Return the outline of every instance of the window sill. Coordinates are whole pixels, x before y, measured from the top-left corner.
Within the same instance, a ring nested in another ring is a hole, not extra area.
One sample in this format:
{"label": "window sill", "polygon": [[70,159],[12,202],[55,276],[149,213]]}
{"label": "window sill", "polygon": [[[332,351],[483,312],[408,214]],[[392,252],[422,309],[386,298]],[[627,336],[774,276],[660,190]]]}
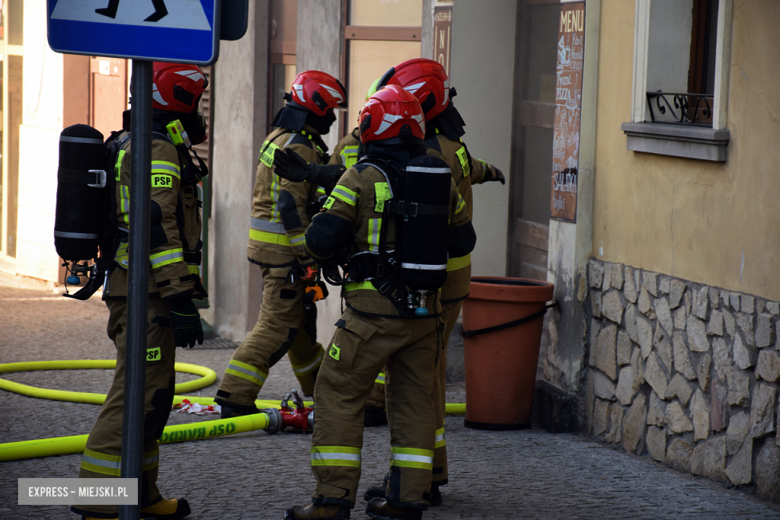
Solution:
{"label": "window sill", "polygon": [[717,130],[712,128],[654,123],[626,123],[621,125],[622,130],[627,136],[627,149],[637,152],[649,153],[701,160],[723,162],[727,161],[727,148],[731,133],[726,129]]}

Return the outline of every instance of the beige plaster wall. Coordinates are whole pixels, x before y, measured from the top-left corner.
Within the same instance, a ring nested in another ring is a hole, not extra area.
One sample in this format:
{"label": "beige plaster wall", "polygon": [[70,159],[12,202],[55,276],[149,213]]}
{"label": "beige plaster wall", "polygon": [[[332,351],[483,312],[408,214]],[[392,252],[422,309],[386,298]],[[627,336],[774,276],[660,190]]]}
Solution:
{"label": "beige plaster wall", "polygon": [[603,0],[600,45],[592,256],[606,261],[626,264],[698,282],[773,299],[780,299],[780,287],[775,266],[780,250],[780,206],[778,202],[777,160],[780,156],[780,70],[774,57],[775,49],[780,48],[780,34],[775,27],[780,15],[780,2],[772,0],[749,0],[734,6],[732,44],[727,118],[731,137],[726,164],[637,153],[626,150],[626,137],[620,129],[621,123],[630,121],[633,63],[634,3],[623,0]]}

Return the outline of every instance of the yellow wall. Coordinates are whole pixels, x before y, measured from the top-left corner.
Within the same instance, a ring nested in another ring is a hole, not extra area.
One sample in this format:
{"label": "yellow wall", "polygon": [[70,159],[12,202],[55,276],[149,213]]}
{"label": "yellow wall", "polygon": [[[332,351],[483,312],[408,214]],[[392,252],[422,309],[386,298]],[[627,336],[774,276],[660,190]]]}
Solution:
{"label": "yellow wall", "polygon": [[621,123],[630,121],[633,66],[634,2],[622,0],[602,0],[596,137],[593,257],[675,276],[684,279],[780,301],[780,280],[777,274],[780,251],[780,67],[775,55],[780,47],[780,31],[776,28],[780,15],[780,0],[747,0],[734,8],[728,110],[728,126],[731,136],[726,163],[682,159],[628,151]]}

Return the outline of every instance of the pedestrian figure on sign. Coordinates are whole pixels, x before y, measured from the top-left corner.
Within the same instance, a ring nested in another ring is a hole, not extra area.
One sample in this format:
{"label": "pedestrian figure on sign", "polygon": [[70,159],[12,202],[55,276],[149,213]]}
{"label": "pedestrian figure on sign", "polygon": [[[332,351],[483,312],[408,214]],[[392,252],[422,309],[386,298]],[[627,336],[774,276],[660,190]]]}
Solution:
{"label": "pedestrian figure on sign", "polygon": [[[144,20],[147,22],[156,22],[165,17],[168,13],[164,0],[151,0],[155,10],[155,12]],[[115,19],[120,0],[109,0],[109,3],[108,7],[96,9],[95,12],[113,19]]]}

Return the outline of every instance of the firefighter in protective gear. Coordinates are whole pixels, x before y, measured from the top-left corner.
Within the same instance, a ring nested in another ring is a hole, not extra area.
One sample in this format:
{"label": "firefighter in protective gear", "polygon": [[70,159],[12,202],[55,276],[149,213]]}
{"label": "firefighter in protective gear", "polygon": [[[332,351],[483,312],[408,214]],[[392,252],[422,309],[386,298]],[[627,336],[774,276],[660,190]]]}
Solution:
{"label": "firefighter in protective gear", "polygon": [[[419,519],[428,505],[436,425],[432,397],[433,375],[440,346],[440,305],[436,296],[425,300],[424,308],[409,313],[396,299],[407,288],[366,268],[358,277],[357,259],[372,256],[380,259],[402,245],[396,241],[396,226],[403,221],[400,217],[390,218],[389,208],[395,203],[400,178],[428,171],[450,175],[442,161],[424,156],[424,115],[416,98],[399,87],[390,85],[374,94],[361,111],[360,129],[367,156],[344,174],[305,234],[305,250],[319,262],[326,262],[346,245],[356,248],[346,269],[348,274],[344,295],[347,308],[337,323],[337,330],[330,344],[316,383],[317,415],[311,450],[311,464],[317,483],[310,506],[289,508],[285,519],[347,519],[355,504],[360,473],[364,407],[377,374],[386,364],[391,375],[386,389],[391,438],[390,474],[385,497],[370,502],[366,511],[371,518],[398,518]],[[450,191],[442,195],[445,235],[443,256],[464,256],[473,249],[476,237],[455,184],[449,179]]]}
{"label": "firefighter in protective gear", "polygon": [[[449,87],[449,79],[442,65],[433,60],[420,58],[406,61],[389,70],[379,81],[379,87],[390,84],[398,85],[413,93],[420,102],[426,116],[426,132],[425,143],[427,154],[444,160],[449,167],[470,218],[473,214],[473,204],[472,185],[495,181],[505,184],[505,178],[500,170],[482,160],[472,157],[461,137],[465,134],[465,123],[452,102],[455,91]],[[444,335],[445,340],[450,337],[460,313],[462,302],[469,294],[471,271],[470,255],[449,258],[447,267],[448,275],[441,292],[442,316],[445,324]],[[439,487],[447,484],[448,474],[445,431],[446,378],[446,343],[437,369],[434,392],[437,424],[431,503],[436,506],[442,502]],[[383,487],[372,487],[365,493],[366,500],[382,495]]]}
{"label": "firefighter in protective gear", "polygon": [[[174,393],[176,346],[191,346],[204,340],[198,312],[191,300],[206,297],[199,274],[201,225],[197,183],[207,170],[194,164],[186,144],[175,142],[169,127],[175,128],[178,136],[184,129],[194,143],[206,140],[206,128],[198,109],[201,96],[209,83],[198,66],[154,62],[153,67],[153,137],[151,153],[151,204],[148,319],[145,386],[143,459],[140,504],[143,517],[171,520],[185,518],[191,511],[185,499],[163,499],[157,486],[159,450],[158,443],[171,409]],[[118,245],[114,260],[115,266],[104,289],[104,299],[109,310],[108,334],[117,347],[117,363],[114,379],[98,418],[89,435],[81,462],[79,478],[120,477],[126,341],[127,334],[128,232],[131,225],[129,213],[129,191],[131,180],[131,135],[126,132],[118,137],[120,145],[113,173],[116,177],[116,214],[118,229]],[[75,505],[70,509],[84,518],[118,518],[118,505]]]}
{"label": "firefighter in protective gear", "polygon": [[[356,127],[349,133],[342,138],[336,146],[333,153],[330,158],[329,164],[334,165],[342,165],[347,169],[351,168],[363,154],[360,148],[360,129]],[[381,78],[377,78],[369,88],[366,97],[366,102],[376,91]],[[381,407],[384,408],[383,402]]]}
{"label": "firefighter in protective gear", "polygon": [[215,399],[222,407],[222,418],[259,412],[254,403],[271,367],[287,354],[304,395],[312,395],[317,374],[324,355],[322,347],[316,340],[316,305],[304,301],[306,285],[313,282],[314,261],[301,251],[305,231],[311,220],[306,207],[326,198],[325,189],[311,182],[292,182],[276,175],[273,170],[274,157],[286,156],[292,160],[297,155],[313,167],[305,175],[321,169],[326,159],[327,147],[319,135],[327,133],[335,120],[334,109],[346,109],[346,91],[337,79],[323,72],[308,71],[298,74],[293,83],[291,92],[286,95],[288,102],[276,115],[272,125],[274,129],[267,137],[261,148],[254,189],[249,236],[248,259],[262,268],[263,296],[257,324],[235,352],[223,377]]}

